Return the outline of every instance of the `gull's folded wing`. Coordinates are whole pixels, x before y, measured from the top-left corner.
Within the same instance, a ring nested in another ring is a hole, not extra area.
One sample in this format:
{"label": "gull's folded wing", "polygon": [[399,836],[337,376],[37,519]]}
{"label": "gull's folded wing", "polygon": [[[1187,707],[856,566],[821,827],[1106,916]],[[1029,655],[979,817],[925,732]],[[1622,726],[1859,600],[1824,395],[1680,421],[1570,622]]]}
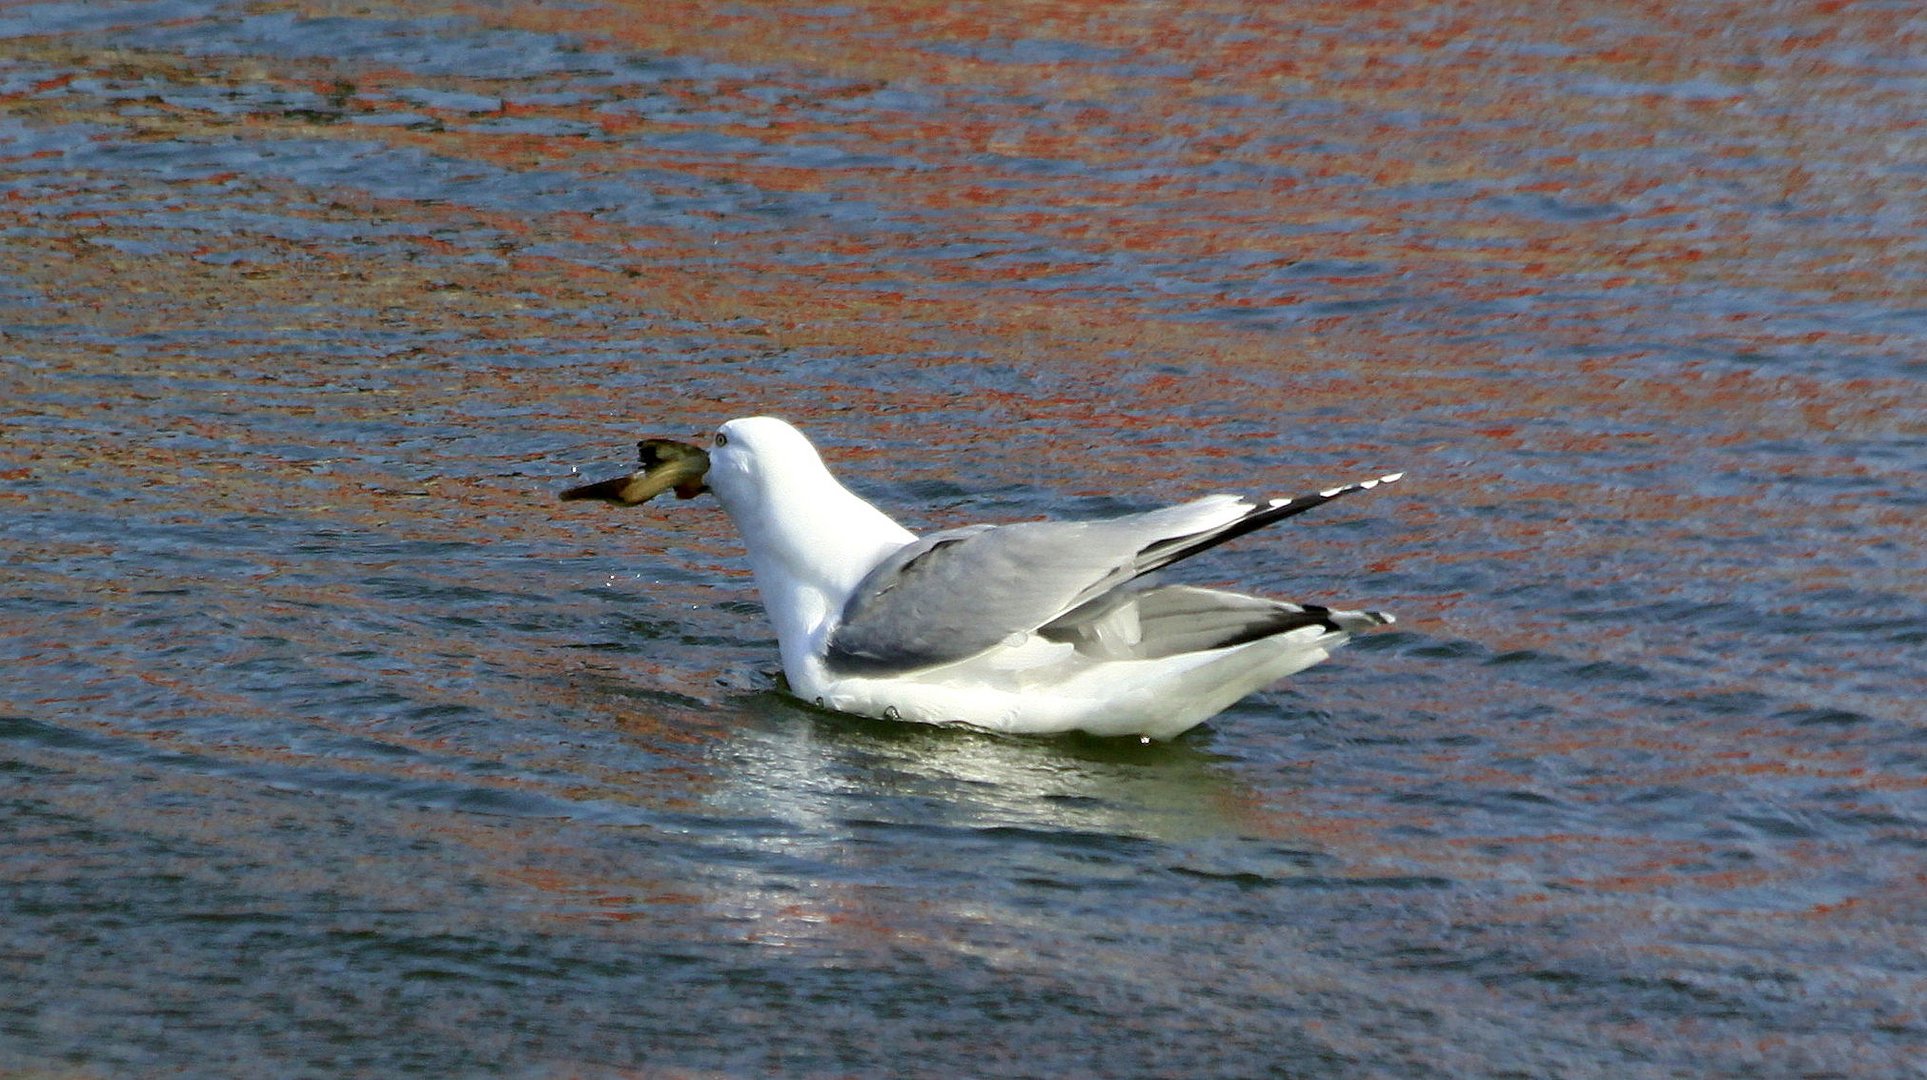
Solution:
{"label": "gull's folded wing", "polygon": [[1394,475],[1296,498],[1255,503],[1237,496],[1218,495],[1171,507],[1107,520],[975,526],[935,533],[905,546],[869,572],[846,604],[826,655],[832,668],[852,674],[883,674],[924,668],[968,658],[1016,635],[1026,635],[1050,624],[1076,624],[1086,608],[1096,618],[1107,608],[1106,595],[1140,576],[1336,498],[1399,479]]}

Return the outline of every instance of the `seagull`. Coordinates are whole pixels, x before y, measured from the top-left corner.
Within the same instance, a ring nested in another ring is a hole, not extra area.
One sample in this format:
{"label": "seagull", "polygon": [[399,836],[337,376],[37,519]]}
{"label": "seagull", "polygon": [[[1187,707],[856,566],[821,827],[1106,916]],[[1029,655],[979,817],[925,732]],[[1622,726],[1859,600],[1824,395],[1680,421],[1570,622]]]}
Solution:
{"label": "seagull", "polygon": [[571,488],[560,497],[635,506],[669,490],[686,499],[712,492],[740,534],[777,639],[789,691],[821,708],[871,717],[1030,735],[1074,732],[1168,741],[1258,690],[1327,658],[1354,633],[1395,622],[1386,612],[1347,611],[1154,580],[1152,572],[1334,499],[1398,481],[1397,473],[1289,499],[1254,500],[1226,493],[1112,519],[973,525],[917,536],[838,482],[804,434],[779,418],[750,416],[721,424],[708,450],[670,439],[640,441],[641,468],[627,476]]}

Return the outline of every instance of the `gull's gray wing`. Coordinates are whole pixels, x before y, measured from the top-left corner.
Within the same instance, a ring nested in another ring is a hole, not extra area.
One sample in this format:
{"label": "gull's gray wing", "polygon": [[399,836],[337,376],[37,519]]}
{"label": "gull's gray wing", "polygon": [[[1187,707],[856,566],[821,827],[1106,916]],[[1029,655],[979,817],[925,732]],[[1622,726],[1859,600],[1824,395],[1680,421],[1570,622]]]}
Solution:
{"label": "gull's gray wing", "polygon": [[1116,604],[1109,594],[1144,574],[1347,494],[1398,479],[1395,475],[1296,498],[1256,502],[1221,494],[1172,507],[1106,520],[1074,522],[1033,522],[970,527],[931,534],[892,554],[865,577],[847,602],[828,645],[826,660],[839,672],[882,675],[962,660],[1018,635],[1100,618]]}

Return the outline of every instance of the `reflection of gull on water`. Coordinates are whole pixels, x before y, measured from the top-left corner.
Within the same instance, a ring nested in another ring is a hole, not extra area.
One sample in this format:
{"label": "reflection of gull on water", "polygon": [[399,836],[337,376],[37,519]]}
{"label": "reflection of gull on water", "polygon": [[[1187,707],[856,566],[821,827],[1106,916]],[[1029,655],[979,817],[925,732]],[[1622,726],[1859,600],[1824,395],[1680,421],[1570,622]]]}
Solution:
{"label": "reflection of gull on water", "polygon": [[[728,735],[708,748],[722,781],[701,797],[706,804],[748,817],[759,815],[840,846],[849,839],[853,823],[968,834],[989,831],[1049,837],[1059,842],[1106,838],[1181,843],[1267,831],[1277,823],[1253,820],[1257,798],[1239,781],[1234,762],[1195,742],[1140,744],[1112,739],[1011,740],[965,729],[943,729],[802,712],[776,693],[738,697],[732,710],[741,718]],[[1288,788],[1292,781],[1273,772],[1268,779]]]}
{"label": "reflection of gull on water", "polygon": [[1044,911],[1012,899],[1005,887],[1012,876],[1045,888],[1135,878],[1151,858],[1186,865],[1244,861],[1253,835],[1264,849],[1314,850],[1322,840],[1292,832],[1293,816],[1270,807],[1239,780],[1236,764],[1191,742],[1140,744],[1097,739],[1011,740],[976,732],[808,714],[773,692],[735,698],[731,730],[705,748],[717,783],[695,795],[688,839],[711,852],[689,889],[764,945],[853,947],[879,943],[972,952],[987,945],[943,928],[994,922],[997,940],[1016,930],[1060,939],[1078,906]]}
{"label": "reflection of gull on water", "polygon": [[673,488],[682,498],[713,491],[743,537],[794,694],[828,708],[870,716],[1020,733],[1084,732],[1170,739],[1270,683],[1321,661],[1356,631],[1390,623],[1389,614],[1338,610],[1182,585],[1154,585],[1146,574],[1341,496],[1398,480],[1397,474],[1291,499],[1256,500],[1226,494],[1108,520],[968,526],[918,538],[837,482],[803,434],[781,420],[759,417],[731,420],[717,431],[711,451],[661,439],[640,443],[644,467],[630,476],[571,489],[562,496],[634,504]]}

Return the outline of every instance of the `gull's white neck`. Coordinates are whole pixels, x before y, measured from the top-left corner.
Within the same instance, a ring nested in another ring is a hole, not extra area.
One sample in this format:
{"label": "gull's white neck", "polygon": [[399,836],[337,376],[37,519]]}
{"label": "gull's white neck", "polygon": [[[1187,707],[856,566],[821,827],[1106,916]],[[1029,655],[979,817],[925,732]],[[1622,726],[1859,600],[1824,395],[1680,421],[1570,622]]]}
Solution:
{"label": "gull's white neck", "polygon": [[841,485],[810,451],[807,455],[714,454],[709,483],[743,538],[767,613],[777,632],[786,672],[796,692],[805,694],[830,624],[865,575],[888,555],[916,537]]}

